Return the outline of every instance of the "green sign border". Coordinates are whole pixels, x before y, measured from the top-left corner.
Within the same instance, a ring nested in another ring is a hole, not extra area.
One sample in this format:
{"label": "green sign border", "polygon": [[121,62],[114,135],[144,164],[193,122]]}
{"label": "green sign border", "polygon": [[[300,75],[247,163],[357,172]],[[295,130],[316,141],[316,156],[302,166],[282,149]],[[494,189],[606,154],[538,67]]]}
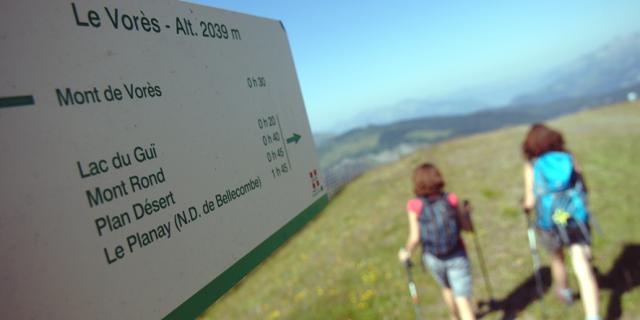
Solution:
{"label": "green sign border", "polygon": [[194,319],[227,291],[231,288],[253,269],[264,260],[287,240],[318,214],[328,203],[328,195],[326,194],[321,197],[272,235],[212,281],[167,315],[164,319],[168,320],[175,319]]}

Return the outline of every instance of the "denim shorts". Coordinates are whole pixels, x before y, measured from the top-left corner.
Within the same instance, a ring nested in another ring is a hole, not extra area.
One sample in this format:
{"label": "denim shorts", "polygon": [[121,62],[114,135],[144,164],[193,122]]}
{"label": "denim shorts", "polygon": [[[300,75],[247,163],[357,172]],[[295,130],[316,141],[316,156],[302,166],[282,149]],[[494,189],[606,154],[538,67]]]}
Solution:
{"label": "denim shorts", "polygon": [[463,250],[459,250],[445,257],[437,257],[426,252],[423,256],[423,262],[429,269],[433,277],[442,287],[451,289],[455,297],[466,297],[470,298],[472,294],[472,280],[470,263],[465,251]]}

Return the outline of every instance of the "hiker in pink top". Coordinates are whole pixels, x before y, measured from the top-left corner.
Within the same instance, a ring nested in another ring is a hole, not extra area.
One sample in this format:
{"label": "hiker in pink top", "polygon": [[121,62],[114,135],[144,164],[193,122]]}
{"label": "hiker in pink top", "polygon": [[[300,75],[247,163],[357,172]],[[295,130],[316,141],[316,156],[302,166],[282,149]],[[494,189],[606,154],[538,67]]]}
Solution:
{"label": "hiker in pink top", "polygon": [[444,181],[439,171],[433,164],[425,163],[416,168],[413,175],[414,192],[416,197],[408,201],[407,206],[409,225],[409,234],[406,245],[398,254],[399,261],[405,262],[410,259],[413,251],[420,243],[423,250],[422,260],[429,269],[434,278],[442,288],[442,295],[449,309],[451,319],[476,319],[471,305],[472,285],[471,270],[465,247],[460,234],[461,230],[472,230],[469,217],[470,205],[459,210],[459,202],[457,196],[453,193],[444,192]]}

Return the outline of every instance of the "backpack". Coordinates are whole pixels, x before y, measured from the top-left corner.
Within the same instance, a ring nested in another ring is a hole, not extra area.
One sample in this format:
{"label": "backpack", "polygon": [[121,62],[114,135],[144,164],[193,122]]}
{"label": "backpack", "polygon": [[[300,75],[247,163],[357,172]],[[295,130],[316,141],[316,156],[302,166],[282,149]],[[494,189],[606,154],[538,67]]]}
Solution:
{"label": "backpack", "polygon": [[583,182],[580,176],[575,170],[571,153],[553,151],[545,153],[534,161],[533,167],[534,175],[534,191],[537,215],[537,224],[540,229],[553,232],[558,234],[563,243],[569,244],[568,230],[574,230],[579,229],[588,240],[589,238],[587,226],[589,221],[589,216]]}
{"label": "backpack", "polygon": [[446,256],[459,248],[459,229],[456,210],[448,200],[448,193],[442,193],[439,197],[432,199],[422,197],[423,207],[418,219],[420,227],[420,238],[423,249],[423,252],[427,252],[439,257]]}

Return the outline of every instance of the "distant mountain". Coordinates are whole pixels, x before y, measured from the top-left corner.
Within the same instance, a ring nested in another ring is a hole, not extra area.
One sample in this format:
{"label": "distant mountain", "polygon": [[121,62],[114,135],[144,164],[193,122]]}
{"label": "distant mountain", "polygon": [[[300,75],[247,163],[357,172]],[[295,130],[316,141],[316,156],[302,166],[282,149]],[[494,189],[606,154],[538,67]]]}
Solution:
{"label": "distant mountain", "polygon": [[532,105],[541,104],[560,99],[569,98],[591,96],[618,90],[640,82],[640,32],[627,37],[615,39],[604,46],[592,52],[581,57],[573,62],[550,73],[548,84],[533,92],[521,95],[513,99],[512,104],[517,105]]}
{"label": "distant mountain", "polygon": [[354,117],[338,123],[335,127],[335,131],[341,132],[346,128],[351,128],[364,127],[374,125],[383,125],[403,120],[433,116],[470,113],[474,111],[488,108],[490,106],[483,102],[469,98],[451,98],[447,99],[415,99],[402,101],[392,105],[386,106],[360,113]]}
{"label": "distant mountain", "polygon": [[566,98],[535,105],[513,105],[497,108],[481,110],[469,114],[428,117],[406,120],[384,125],[375,125],[353,129],[345,133],[332,138],[318,146],[322,166],[326,168],[336,164],[347,158],[353,159],[366,157],[373,159],[376,154],[393,150],[401,146],[411,145],[415,146],[431,144],[456,137],[493,130],[504,127],[527,123],[540,122],[582,110],[626,100],[629,92],[640,92],[640,82],[638,84],[611,92],[574,98]]}
{"label": "distant mountain", "polygon": [[[488,131],[503,127],[526,123],[541,122],[560,116],[591,108],[618,102],[625,101],[629,92],[640,92],[640,83],[627,87],[618,89],[614,91],[586,96],[564,98],[535,105],[510,105],[505,107],[478,111],[470,114],[462,115],[433,117],[409,120],[396,123],[377,129],[382,132],[379,137],[378,144],[380,148],[392,148],[398,144],[416,142],[432,143],[458,136],[463,136],[475,133]],[[432,132],[448,132],[448,135],[440,135],[433,139],[411,139],[411,132],[428,129]]]}
{"label": "distant mountain", "polygon": [[480,111],[463,115],[429,117],[402,121],[385,125],[370,126],[355,129],[331,139],[318,146],[321,167],[325,175],[328,192],[334,192],[342,185],[363,172],[380,164],[396,160],[420,147],[434,144],[445,140],[527,123],[544,122],[559,116],[573,113],[582,110],[625,101],[629,92],[640,92],[640,83],[608,93],[586,97],[561,99],[534,106],[515,105]]}

